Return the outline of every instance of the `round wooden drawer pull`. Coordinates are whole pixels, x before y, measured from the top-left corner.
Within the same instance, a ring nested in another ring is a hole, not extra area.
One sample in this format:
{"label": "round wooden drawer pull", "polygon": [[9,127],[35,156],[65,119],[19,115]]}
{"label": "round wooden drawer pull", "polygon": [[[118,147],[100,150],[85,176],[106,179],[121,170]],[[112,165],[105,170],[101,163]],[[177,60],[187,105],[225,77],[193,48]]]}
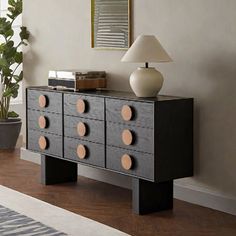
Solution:
{"label": "round wooden drawer pull", "polygon": [[121,113],[123,120],[128,121],[130,121],[131,120],[133,116],[133,112],[131,107],[127,105],[124,105],[122,108]]}
{"label": "round wooden drawer pull", "polygon": [[47,128],[47,123],[48,125],[47,118],[44,116],[40,116],[38,120],[38,124],[41,129],[43,129]]}
{"label": "round wooden drawer pull", "polygon": [[40,95],[38,101],[39,105],[41,108],[45,108],[47,105],[47,97],[44,95]]}
{"label": "round wooden drawer pull", "polygon": [[46,150],[48,146],[48,141],[46,137],[42,136],[40,136],[38,143],[41,150]]}
{"label": "round wooden drawer pull", "polygon": [[78,99],[77,102],[77,112],[81,114],[84,113],[85,113],[86,108],[86,104],[84,100],[82,99]]}
{"label": "round wooden drawer pull", "polygon": [[77,154],[79,158],[80,160],[81,158],[81,160],[86,158],[87,152],[87,151],[85,146],[80,144],[79,146],[78,144],[77,150]]}
{"label": "round wooden drawer pull", "polygon": [[122,156],[121,159],[121,163],[122,167],[126,170],[130,170],[132,168],[133,164],[133,162],[132,157],[127,154],[126,154]]}
{"label": "round wooden drawer pull", "polygon": [[77,132],[80,137],[82,137],[86,136],[87,132],[87,128],[85,123],[81,122],[80,121],[77,125]]}
{"label": "round wooden drawer pull", "polygon": [[128,129],[124,129],[126,130],[123,130],[122,135],[122,140],[125,145],[131,145],[133,141],[133,136],[132,132]]}

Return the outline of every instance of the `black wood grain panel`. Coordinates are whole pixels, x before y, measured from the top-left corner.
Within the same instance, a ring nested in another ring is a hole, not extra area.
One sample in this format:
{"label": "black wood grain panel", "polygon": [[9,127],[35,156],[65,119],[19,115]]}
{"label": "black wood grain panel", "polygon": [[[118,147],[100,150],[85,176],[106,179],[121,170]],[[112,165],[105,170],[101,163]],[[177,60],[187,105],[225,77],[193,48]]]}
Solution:
{"label": "black wood grain panel", "polygon": [[[104,120],[104,98],[94,97],[90,96],[78,95],[65,94],[64,97],[64,114],[69,115],[82,117],[87,118],[91,118],[99,120]],[[84,100],[86,105],[86,112],[81,114],[77,112],[76,104],[78,99],[82,99]]]}
{"label": "black wood grain panel", "polygon": [[[32,110],[28,110],[28,128],[31,129],[54,134],[62,135],[63,133],[63,127],[62,114],[52,113],[45,112],[41,111]],[[39,127],[38,123],[38,119],[40,116],[44,116],[45,117],[47,121],[47,125],[46,128],[42,129]]]}
{"label": "black wood grain panel", "polygon": [[[104,121],[89,119],[78,117],[74,117],[65,115],[64,118],[64,134],[65,136],[79,139],[93,142],[103,144],[105,143],[105,123]],[[84,137],[80,137],[77,132],[77,125],[79,122],[83,122],[86,126],[87,131],[88,130],[85,136]]]}
{"label": "black wood grain panel", "polygon": [[[105,101],[106,101],[106,119],[107,121],[123,123],[142,127],[146,127],[153,128],[154,124],[154,103],[135,102],[135,101],[112,99],[107,98]],[[124,121],[121,115],[121,111],[124,104],[130,106],[134,114],[132,120],[128,121]]]}
{"label": "black wood grain panel", "polygon": [[152,212],[165,210],[174,208],[173,207],[173,180],[168,181],[159,183],[154,183],[147,181],[139,179],[133,178],[132,181],[132,202],[133,212],[137,214],[143,214],[152,213]]}
{"label": "black wood grain panel", "polygon": [[45,185],[49,185],[61,183],[70,182],[76,182],[77,180],[78,173],[77,171],[78,167],[77,163],[75,163],[61,159],[52,157],[47,155],[41,155],[41,183]]}
{"label": "black wood grain panel", "polygon": [[[131,126],[115,123],[107,122],[106,137],[106,141],[108,145],[129,149],[142,152],[150,153],[154,153],[154,131],[153,129]],[[134,138],[134,142],[130,145],[125,145],[122,140],[122,133],[124,129],[129,129],[132,133]]]}
{"label": "black wood grain panel", "polygon": [[[63,140],[62,136],[54,135],[37,131],[32,130],[28,130],[28,149],[32,151],[38,152],[43,154],[50,155],[50,154],[61,157],[63,156]],[[48,148],[47,149],[42,151],[39,146],[38,143],[40,136],[42,136],[46,137],[49,142]]]}
{"label": "black wood grain panel", "polygon": [[[68,138],[65,137],[64,140],[64,156],[65,158],[75,160],[81,163],[85,163],[97,166],[105,167],[105,146],[102,144],[98,144],[90,142],[80,140],[76,139]],[[77,156],[77,148],[79,144],[81,144],[85,146],[87,150],[88,154],[88,155],[85,160],[80,160]]]}
{"label": "black wood grain panel", "polygon": [[158,103],[156,107],[155,128],[155,138],[156,168],[156,181],[165,181],[184,177],[193,176],[193,99],[184,99],[182,100],[176,100],[160,103]]}
{"label": "black wood grain panel", "polygon": [[[129,150],[124,150],[124,149],[107,146],[106,163],[106,168],[124,173],[127,173],[134,176],[141,178],[149,179],[154,182],[154,159],[153,155],[144,153],[141,153]],[[121,164],[121,157],[125,154],[127,154],[131,156],[133,160],[134,165],[131,170],[124,170]]]}
{"label": "black wood grain panel", "polygon": [[[60,93],[53,91],[47,92],[49,91],[42,91],[32,90],[28,90],[27,97],[27,101],[28,109],[40,110],[41,111],[57,113],[62,113],[62,93]],[[46,96],[48,104],[47,107],[43,108],[42,108],[39,106],[38,101],[40,95],[42,95]]]}

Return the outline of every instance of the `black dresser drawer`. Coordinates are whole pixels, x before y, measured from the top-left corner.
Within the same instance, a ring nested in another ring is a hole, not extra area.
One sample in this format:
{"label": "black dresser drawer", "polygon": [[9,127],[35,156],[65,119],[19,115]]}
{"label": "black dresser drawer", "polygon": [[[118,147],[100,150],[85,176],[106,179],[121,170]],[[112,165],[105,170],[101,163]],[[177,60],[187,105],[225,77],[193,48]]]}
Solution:
{"label": "black dresser drawer", "polygon": [[89,118],[100,120],[104,120],[104,98],[90,96],[78,95],[65,94],[64,97],[64,114],[74,116]]}
{"label": "black dresser drawer", "polygon": [[28,149],[34,151],[39,152],[43,154],[49,154],[55,156],[62,157],[63,155],[63,140],[62,136],[54,135],[37,131],[29,130],[28,131]]}
{"label": "black dresser drawer", "polygon": [[31,130],[36,130],[49,133],[60,135],[62,136],[63,132],[63,127],[62,116],[61,114],[53,113],[41,112],[43,111],[28,110],[28,128]]}
{"label": "black dresser drawer", "polygon": [[103,144],[105,143],[105,138],[104,121],[89,119],[78,117],[74,117],[65,115],[64,118],[64,134],[66,137],[70,137],[79,139],[93,142]]}
{"label": "black dresser drawer", "polygon": [[154,181],[154,159],[153,155],[144,153],[134,152],[136,151],[126,150],[122,149],[108,146],[107,149],[106,158],[107,156],[106,163],[106,168],[131,175],[146,179],[150,179],[150,180]]}
{"label": "black dresser drawer", "polygon": [[106,102],[106,120],[109,121],[113,122],[124,123],[141,127],[145,127],[152,128],[154,127],[154,103],[152,103],[136,102],[127,100],[109,99],[107,97]]}
{"label": "black dresser drawer", "polygon": [[27,101],[27,108],[30,109],[43,111],[48,112],[58,113],[61,114],[62,112],[62,93],[59,93],[54,91],[50,92],[44,91],[28,90]]}
{"label": "black dresser drawer", "polygon": [[106,140],[107,144],[112,146],[124,148],[142,152],[150,153],[154,153],[154,130],[152,129],[126,125],[107,122],[106,135]]}
{"label": "black dresser drawer", "polygon": [[64,154],[65,158],[84,163],[97,166],[104,167],[105,167],[105,148],[104,144],[98,144],[90,142],[65,137],[64,140]]}

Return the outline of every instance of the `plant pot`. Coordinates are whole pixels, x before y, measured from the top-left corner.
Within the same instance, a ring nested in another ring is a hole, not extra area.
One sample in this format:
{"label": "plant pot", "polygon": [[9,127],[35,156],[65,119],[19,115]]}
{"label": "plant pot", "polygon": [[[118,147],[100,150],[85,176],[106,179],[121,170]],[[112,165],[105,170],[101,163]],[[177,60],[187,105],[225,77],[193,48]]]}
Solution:
{"label": "plant pot", "polygon": [[17,118],[13,118],[15,119],[0,120],[0,149],[14,149],[16,145],[16,143],[20,133],[21,127],[22,124],[21,119]]}

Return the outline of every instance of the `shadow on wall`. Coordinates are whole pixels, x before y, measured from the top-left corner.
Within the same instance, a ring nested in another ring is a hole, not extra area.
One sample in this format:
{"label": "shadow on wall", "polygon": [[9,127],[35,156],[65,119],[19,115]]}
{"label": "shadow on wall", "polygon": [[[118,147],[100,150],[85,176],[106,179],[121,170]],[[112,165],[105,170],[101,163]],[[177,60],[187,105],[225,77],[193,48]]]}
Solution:
{"label": "shadow on wall", "polygon": [[[232,192],[232,186],[234,186],[233,190],[236,195],[236,181],[235,177],[236,155],[236,146],[235,142],[236,138],[236,61],[236,53],[228,52],[222,52],[218,53],[202,60],[204,62],[199,70],[200,70],[204,77],[208,79],[206,82],[210,88],[204,98],[204,102],[200,102],[195,108],[195,174],[197,179],[214,187],[223,192]],[[200,164],[204,160],[204,166]],[[211,131],[207,133],[206,130]]]}
{"label": "shadow on wall", "polygon": [[200,133],[200,108],[198,103],[194,102],[194,141],[193,139],[194,145],[194,176],[198,177],[199,175],[200,177],[200,158],[199,160],[200,154],[200,144],[199,140],[201,136]]}
{"label": "shadow on wall", "polygon": [[31,85],[36,85],[39,83],[33,78],[37,78],[36,74],[37,72],[36,68],[40,65],[40,59],[38,55],[33,49],[34,44],[37,42],[36,37],[30,33],[29,44],[26,49],[25,47],[24,56],[23,67],[27,68],[27,70],[24,70],[24,76],[25,84],[26,86]]}

